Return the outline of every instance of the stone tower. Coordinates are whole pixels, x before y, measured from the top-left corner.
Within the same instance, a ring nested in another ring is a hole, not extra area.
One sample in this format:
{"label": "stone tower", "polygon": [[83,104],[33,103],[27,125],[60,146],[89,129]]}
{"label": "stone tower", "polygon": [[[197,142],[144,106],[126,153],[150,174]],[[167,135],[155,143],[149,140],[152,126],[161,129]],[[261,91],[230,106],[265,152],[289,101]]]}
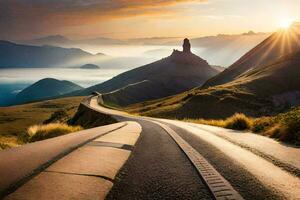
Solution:
{"label": "stone tower", "polygon": [[185,38],[184,40],[183,47],[183,52],[187,53],[191,53],[191,46],[189,40],[190,39]]}

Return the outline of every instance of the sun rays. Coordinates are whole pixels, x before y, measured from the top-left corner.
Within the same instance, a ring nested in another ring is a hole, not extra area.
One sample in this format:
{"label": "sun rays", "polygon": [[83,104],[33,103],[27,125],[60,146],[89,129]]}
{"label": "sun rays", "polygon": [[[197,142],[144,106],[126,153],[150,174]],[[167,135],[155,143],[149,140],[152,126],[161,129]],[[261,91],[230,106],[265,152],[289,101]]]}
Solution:
{"label": "sun rays", "polygon": [[269,62],[273,61],[269,59],[281,56],[286,55],[291,53],[300,47],[300,25],[296,23],[292,23],[294,24],[288,26],[288,28],[284,29],[280,29],[278,32],[273,34],[263,45],[265,46],[264,50],[258,59],[257,63],[255,64],[259,65],[263,62]]}
{"label": "sun rays", "polygon": [[289,29],[292,24],[293,24],[293,20],[292,20],[289,18],[285,18],[281,19],[279,24],[282,29]]}

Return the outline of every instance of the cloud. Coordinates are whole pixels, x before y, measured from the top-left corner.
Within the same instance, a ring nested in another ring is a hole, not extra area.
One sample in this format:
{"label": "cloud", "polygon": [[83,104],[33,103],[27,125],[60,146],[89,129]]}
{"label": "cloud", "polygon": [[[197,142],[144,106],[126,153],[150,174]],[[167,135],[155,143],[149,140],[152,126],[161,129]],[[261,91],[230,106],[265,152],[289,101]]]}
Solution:
{"label": "cloud", "polygon": [[207,0],[123,0],[0,0],[0,24],[1,28],[0,33],[0,38],[14,37],[28,37],[35,34],[42,34],[55,29],[66,28],[72,26],[80,26],[113,19],[127,18],[137,16],[157,16],[175,13],[179,11],[171,7],[173,7],[180,3],[199,2],[203,2]]}

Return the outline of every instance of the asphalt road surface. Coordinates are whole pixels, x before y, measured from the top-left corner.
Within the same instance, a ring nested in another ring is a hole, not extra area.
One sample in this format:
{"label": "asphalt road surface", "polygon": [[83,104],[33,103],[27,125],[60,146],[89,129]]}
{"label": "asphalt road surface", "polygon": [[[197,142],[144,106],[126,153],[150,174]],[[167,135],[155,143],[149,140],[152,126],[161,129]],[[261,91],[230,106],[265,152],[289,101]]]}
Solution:
{"label": "asphalt road surface", "polygon": [[[43,193],[52,194],[56,192],[46,187],[40,187],[39,183],[47,182],[46,176],[50,176],[54,188],[57,187],[57,194],[52,197],[46,196],[42,199],[83,199],[125,199],[215,199],[219,200],[232,199],[266,200],[271,199],[300,199],[300,161],[300,149],[281,144],[271,139],[244,132],[231,131],[226,129],[171,120],[135,116],[119,111],[110,109],[97,104],[102,102],[101,96],[94,96],[87,102],[89,108],[112,116],[120,122],[116,124],[84,131],[80,133],[26,145],[18,149],[1,152],[0,167],[1,171],[0,188],[8,199],[33,199],[37,197],[36,193]],[[74,175],[82,175],[79,180],[86,184],[81,185],[73,182],[75,189],[70,186],[66,187],[69,193],[60,196],[59,190],[63,193],[67,178],[74,180]],[[100,193],[96,191],[101,185],[99,178],[106,187]],[[106,155],[105,159],[94,159],[98,154]],[[51,169],[61,170],[51,174]],[[119,162],[117,158],[109,155],[119,155]],[[59,180],[60,187],[55,183]],[[30,154],[32,159],[27,159]],[[67,177],[62,179],[62,175]],[[13,164],[17,162],[18,166]]]}
{"label": "asphalt road surface", "polygon": [[[131,156],[119,173],[112,189],[106,199],[213,199],[215,198],[201,175],[197,171],[186,155],[172,139],[161,126],[154,122],[160,122],[166,125],[173,130],[207,160],[232,187],[237,192],[245,199],[255,199],[259,200],[272,199],[300,199],[300,180],[298,176],[284,169],[284,167],[276,166],[276,162],[285,163],[289,164],[290,159],[285,155],[286,160],[281,160],[284,153],[287,155],[291,152],[294,158],[295,154],[300,156],[300,150],[292,147],[286,149],[282,144],[275,142],[271,139],[263,137],[262,141],[266,144],[269,149],[278,148],[282,151],[273,156],[274,162],[264,158],[265,157],[222,138],[210,132],[216,131],[214,127],[196,125],[203,128],[202,130],[189,123],[180,122],[172,120],[168,120],[131,116],[126,113],[99,106],[95,96],[91,101],[90,106],[102,113],[111,114],[119,121],[125,121],[132,120],[138,122],[142,127],[142,131],[141,136]],[[218,128],[217,132],[221,134],[228,130]],[[243,134],[245,133],[235,131],[234,134]],[[265,144],[260,142],[260,148]],[[245,138],[246,143],[249,138]],[[295,164],[294,168],[299,167]],[[295,163],[299,162],[294,159]]]}

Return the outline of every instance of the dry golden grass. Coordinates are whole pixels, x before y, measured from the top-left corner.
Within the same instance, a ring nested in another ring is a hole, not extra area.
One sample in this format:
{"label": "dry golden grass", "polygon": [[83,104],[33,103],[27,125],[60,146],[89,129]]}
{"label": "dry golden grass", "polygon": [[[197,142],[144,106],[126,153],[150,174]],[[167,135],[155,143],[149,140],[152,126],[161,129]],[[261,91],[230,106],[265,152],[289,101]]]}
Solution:
{"label": "dry golden grass", "polygon": [[215,120],[197,119],[187,119],[183,120],[185,121],[202,124],[210,125],[215,126],[232,129],[237,130],[247,130],[251,129],[253,123],[253,119],[248,117],[241,113],[236,113],[236,114],[224,120]]}
{"label": "dry golden grass", "polygon": [[185,119],[184,121],[215,126],[237,130],[250,130],[253,132],[283,141],[289,143],[300,145],[300,107],[294,108],[289,111],[285,113],[282,113],[272,117],[262,117],[253,119],[244,115],[245,114],[238,113],[224,120],[216,120],[194,119]]}
{"label": "dry golden grass", "polygon": [[248,130],[252,128],[253,120],[253,119],[248,117],[245,115],[241,113],[237,113],[231,117],[230,117],[225,120],[225,128],[227,128],[237,130]]}
{"label": "dry golden grass", "polygon": [[71,97],[69,98],[64,98],[45,101],[21,105],[6,107],[0,107],[0,144],[1,148],[6,148],[24,144],[23,136],[26,132],[27,128],[35,124],[41,124],[47,119],[55,112],[62,109],[66,111],[71,118],[75,113],[80,103],[84,97]]}
{"label": "dry golden grass", "polygon": [[214,120],[198,119],[185,119],[182,121],[185,121],[195,123],[208,125],[221,127],[225,127],[225,120]]}
{"label": "dry golden grass", "polygon": [[261,118],[257,118],[253,120],[253,122],[251,130],[255,133],[265,132],[267,130],[273,125],[272,118],[273,117],[259,117]]}
{"label": "dry golden grass", "polygon": [[286,131],[286,128],[280,124],[275,124],[277,125],[272,126],[268,129],[266,131],[262,132],[263,134],[272,138],[280,138],[282,134],[282,133]]}
{"label": "dry golden grass", "polygon": [[0,150],[3,149],[9,148],[12,147],[16,147],[20,145],[20,142],[17,140],[19,139],[13,136],[3,136],[1,137],[0,138]]}
{"label": "dry golden grass", "polygon": [[29,142],[33,142],[47,139],[63,135],[70,133],[75,132],[82,130],[82,127],[80,126],[70,126],[66,124],[60,123],[50,123],[52,124],[40,125],[36,125],[30,126],[27,130],[28,140]]}

